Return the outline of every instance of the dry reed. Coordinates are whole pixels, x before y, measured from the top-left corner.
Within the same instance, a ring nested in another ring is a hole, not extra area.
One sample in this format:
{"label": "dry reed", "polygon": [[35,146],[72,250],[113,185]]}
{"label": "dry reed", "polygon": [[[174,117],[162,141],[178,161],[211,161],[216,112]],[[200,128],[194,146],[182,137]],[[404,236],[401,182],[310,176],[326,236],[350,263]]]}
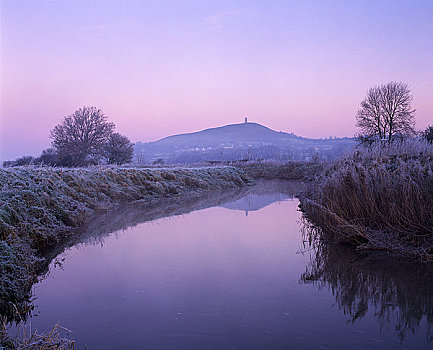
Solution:
{"label": "dry reed", "polygon": [[[27,350],[74,350],[75,346],[75,342],[61,334],[65,332],[71,333],[71,331],[57,324],[53,328],[49,333],[40,333],[36,330],[32,330],[30,324],[20,323],[16,326],[14,332],[11,331],[6,320],[1,318],[0,319],[0,349]],[[10,333],[14,333],[13,337]]]}
{"label": "dry reed", "polygon": [[360,147],[350,156],[329,166],[301,197],[300,206],[306,217],[316,228],[310,239],[329,239],[352,244],[365,249],[385,250],[416,257],[433,262],[433,146],[421,140],[408,140],[399,143],[387,144],[376,144],[370,147]]}

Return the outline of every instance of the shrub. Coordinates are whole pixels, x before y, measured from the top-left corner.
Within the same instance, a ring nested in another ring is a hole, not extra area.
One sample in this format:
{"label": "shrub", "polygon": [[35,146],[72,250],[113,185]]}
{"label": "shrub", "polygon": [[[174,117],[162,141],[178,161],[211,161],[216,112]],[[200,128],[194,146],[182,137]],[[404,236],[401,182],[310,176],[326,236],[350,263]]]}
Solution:
{"label": "shrub", "polygon": [[3,167],[25,166],[31,165],[35,162],[35,158],[31,156],[23,156],[13,161],[4,161],[3,163]]}

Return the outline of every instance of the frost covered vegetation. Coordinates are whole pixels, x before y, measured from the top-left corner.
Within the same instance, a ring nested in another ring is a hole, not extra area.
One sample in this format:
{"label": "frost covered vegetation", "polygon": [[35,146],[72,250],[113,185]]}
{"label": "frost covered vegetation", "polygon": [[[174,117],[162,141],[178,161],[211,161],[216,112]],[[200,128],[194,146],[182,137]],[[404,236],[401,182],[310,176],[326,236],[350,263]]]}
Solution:
{"label": "frost covered vegetation", "polygon": [[323,239],[353,244],[360,248],[391,251],[433,262],[433,146],[424,140],[412,139],[405,141],[384,144],[380,143],[367,147],[361,146],[350,156],[329,166],[301,197],[301,208],[307,218],[315,228],[309,236],[310,240]]}
{"label": "frost covered vegetation", "polygon": [[18,305],[19,311],[25,313],[30,305],[25,302],[29,295],[30,287],[35,279],[34,269],[40,252],[48,247],[77,233],[79,227],[98,212],[114,208],[124,203],[135,201],[150,202],[157,199],[173,197],[185,194],[203,193],[218,189],[237,188],[250,183],[250,179],[241,171],[232,167],[218,167],[154,169],[94,168],[67,169],[57,168],[30,168],[20,168],[0,169],[0,271],[2,278],[0,282],[0,314],[8,317],[15,314]]}
{"label": "frost covered vegetation", "polygon": [[[278,180],[293,180],[310,181],[314,179],[323,171],[324,167],[325,161],[317,159],[309,161],[288,161],[266,160],[246,160],[224,161],[205,161],[205,162],[188,165],[188,167],[219,166],[229,166],[237,168],[246,173],[246,175],[253,179]],[[186,164],[166,164],[161,160],[162,164],[156,162],[153,164],[145,164],[147,165],[135,164],[125,165],[125,167],[144,168],[162,168],[184,167]]]}
{"label": "frost covered vegetation", "polygon": [[1,278],[0,283],[0,318],[3,316],[8,318],[16,312],[16,307],[20,308],[22,313],[27,313],[31,307],[27,301],[32,284],[37,281],[34,271],[34,266],[35,260],[33,255],[26,245],[20,242],[15,238],[8,243],[4,241],[0,240],[0,274]]}
{"label": "frost covered vegetation", "polygon": [[292,180],[311,180],[316,176],[320,174],[323,169],[323,163],[318,161],[292,161],[288,162],[266,161],[251,161],[249,162],[234,162],[234,166],[235,166],[243,170],[249,177],[256,179],[260,178],[267,179]]}
{"label": "frost covered vegetation", "polygon": [[24,325],[19,327],[15,335],[14,336],[10,336],[7,331],[7,323],[3,320],[0,324],[0,349],[27,350],[73,350],[75,347],[75,342],[63,336],[61,330],[68,331],[57,324],[49,333],[41,334],[36,331],[32,331],[30,328]]}

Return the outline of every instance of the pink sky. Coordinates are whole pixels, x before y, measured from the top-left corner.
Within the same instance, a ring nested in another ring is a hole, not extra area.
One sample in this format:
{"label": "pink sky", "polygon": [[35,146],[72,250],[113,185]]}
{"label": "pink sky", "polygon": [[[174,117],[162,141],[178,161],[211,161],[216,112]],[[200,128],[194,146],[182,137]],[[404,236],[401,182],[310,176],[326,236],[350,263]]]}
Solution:
{"label": "pink sky", "polygon": [[67,115],[84,105],[101,107],[120,132],[127,135],[132,141],[151,141],[176,133],[188,132],[243,121],[244,116],[276,130],[290,132],[307,137],[352,136],[355,132],[355,114],[369,87],[391,81],[407,82],[412,88],[418,130],[433,122],[433,1],[407,1],[195,1],[191,0],[163,1],[23,1],[1,0],[1,121],[0,161],[24,155],[37,155],[50,145],[49,131]]}

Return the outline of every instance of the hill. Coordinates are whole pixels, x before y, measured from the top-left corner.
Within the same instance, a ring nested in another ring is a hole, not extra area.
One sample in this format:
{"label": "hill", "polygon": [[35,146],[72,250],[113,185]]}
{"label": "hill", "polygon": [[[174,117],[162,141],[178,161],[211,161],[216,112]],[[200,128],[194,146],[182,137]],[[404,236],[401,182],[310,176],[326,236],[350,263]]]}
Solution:
{"label": "hill", "polygon": [[138,142],[135,146],[135,153],[138,160],[148,161],[154,161],[159,158],[166,162],[190,163],[208,160],[270,159],[287,160],[307,160],[314,156],[329,158],[337,155],[352,147],[354,142],[352,138],[312,139],[300,137],[290,133],[276,131],[257,123],[244,123],[227,125],[195,132],[169,136],[154,142],[144,143]]}
{"label": "hill", "polygon": [[183,144],[187,145],[192,143],[206,145],[210,144],[217,145],[224,143],[232,144],[235,142],[240,143],[244,142],[248,143],[253,142],[264,142],[273,143],[279,139],[284,140],[290,137],[297,137],[288,133],[277,132],[258,123],[242,123],[240,124],[232,124],[219,127],[206,129],[202,131],[196,132],[169,136],[153,143],[156,144]]}

